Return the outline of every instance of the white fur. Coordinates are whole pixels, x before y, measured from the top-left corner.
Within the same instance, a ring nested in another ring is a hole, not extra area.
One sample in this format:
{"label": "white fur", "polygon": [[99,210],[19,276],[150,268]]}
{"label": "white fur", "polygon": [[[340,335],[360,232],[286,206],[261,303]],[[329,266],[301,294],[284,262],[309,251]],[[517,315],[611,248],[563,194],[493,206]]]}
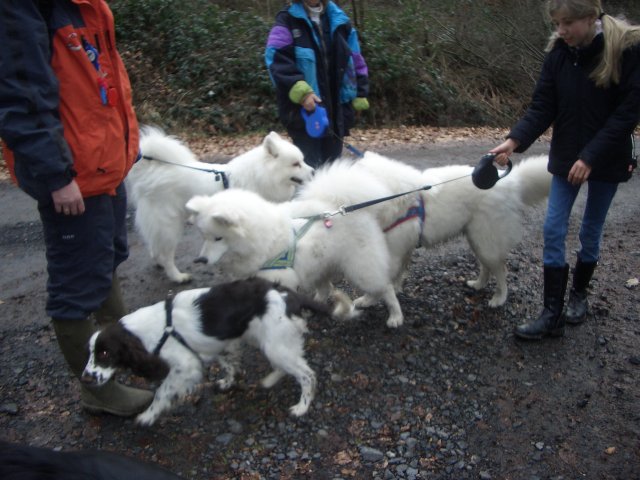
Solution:
{"label": "white fur", "polygon": [[[287,373],[295,377],[302,389],[299,402],[290,408],[291,415],[300,416],[306,413],[315,394],[316,380],[315,373],[308,365],[304,357],[304,345],[303,334],[307,331],[304,319],[295,315],[287,316],[285,298],[290,292],[268,289],[265,300],[267,305],[266,313],[259,317],[254,317],[241,337],[229,340],[223,340],[203,334],[203,327],[199,320],[201,314],[194,301],[210,289],[203,288],[181,291],[173,300],[172,318],[175,329],[200,358],[171,336],[158,354],[170,367],[169,372],[155,392],[154,400],[148,408],[136,417],[136,423],[143,425],[152,425],[164,411],[170,409],[175,402],[192,391],[203,377],[203,365],[218,360],[226,375],[216,383],[222,389],[228,389],[233,385],[235,375],[239,368],[242,344],[246,343],[258,348],[264,353],[274,370],[261,381],[263,388],[270,388]],[[150,356],[164,333],[165,302],[160,302],[153,305],[142,308],[122,318],[120,322],[125,329],[138,337]],[[102,331],[95,332],[89,342],[90,356],[82,376],[83,381],[101,385],[109,381],[117,369],[101,366],[97,360],[95,348],[96,342]]]}
{"label": "white fur", "polygon": [[290,202],[276,205],[246,191],[225,191],[210,197],[193,197],[186,206],[194,215],[194,222],[205,238],[202,256],[210,263],[218,263],[228,273],[237,278],[257,274],[262,277],[277,281],[288,287],[316,293],[318,299],[332,298],[338,303],[333,315],[343,317],[357,314],[345,301],[347,297],[333,288],[330,280],[344,277],[354,286],[375,300],[382,299],[389,311],[387,326],[396,327],[403,323],[403,315],[393,287],[390,257],[384,235],[372,211],[365,209],[344,216],[338,215],[331,217],[329,228],[322,220],[315,221],[308,231],[296,244],[294,264],[292,268],[273,270],[260,270],[263,265],[293,244],[293,228],[299,228],[307,221],[300,217],[335,211],[352,192],[353,198],[359,198],[358,187],[364,187],[362,191],[384,195],[390,192],[374,178],[344,162],[339,162],[327,169],[320,170],[310,184],[327,193],[323,198],[309,198],[305,195]]}
{"label": "white fur", "polygon": [[224,189],[222,180],[216,180],[214,174],[197,170],[202,169],[224,171],[229,179],[230,187],[251,190],[274,202],[286,201],[292,198],[297,188],[312,177],[313,169],[303,161],[303,156],[298,148],[274,132],[268,133],[261,145],[233,159],[228,164],[215,164],[199,162],[189,148],[174,137],[168,136],[159,130],[146,127],[142,132],[140,143],[142,155],[158,160],[141,159],[132,168],[127,178],[127,185],[131,199],[136,208],[135,223],[154,261],[163,268],[172,281],[182,283],[191,280],[190,275],[179,271],[175,263],[175,252],[183,233],[184,225],[188,217],[185,204],[193,195],[210,195]]}
{"label": "white fur", "polygon": [[[545,200],[549,193],[551,177],[547,170],[547,155],[526,158],[516,164],[510,174],[496,183],[491,189],[481,190],[474,186],[470,175],[474,168],[469,166],[455,165],[427,169],[422,172],[407,165],[378,155],[367,153],[358,166],[366,169],[396,193],[429,185],[435,187],[421,192],[425,205],[426,219],[420,235],[421,245],[428,248],[440,244],[460,235],[465,236],[477,258],[480,265],[480,273],[478,279],[467,281],[468,285],[477,290],[484,288],[492,275],[496,280],[496,290],[488,305],[494,307],[504,305],[508,292],[506,273],[506,259],[511,250],[519,243],[522,237],[522,216],[526,207],[533,206]],[[415,237],[416,221],[398,226],[386,234],[389,248],[397,264],[406,264]],[[396,212],[394,205],[387,205],[390,212]],[[395,281],[397,287],[402,280],[396,276]],[[396,272],[402,272],[405,268],[397,268]]]}

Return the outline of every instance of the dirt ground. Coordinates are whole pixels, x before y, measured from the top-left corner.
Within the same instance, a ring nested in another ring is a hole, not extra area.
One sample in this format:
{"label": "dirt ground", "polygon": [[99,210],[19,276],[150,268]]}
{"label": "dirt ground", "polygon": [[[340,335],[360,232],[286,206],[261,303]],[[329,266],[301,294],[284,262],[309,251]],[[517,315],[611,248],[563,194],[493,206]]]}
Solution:
{"label": "dirt ground", "polygon": [[[508,258],[510,295],[505,306],[493,310],[486,305],[492,289],[476,293],[464,285],[478,270],[465,240],[457,239],[437,248],[416,251],[401,301],[407,323],[396,331],[384,327],[385,309],[374,307],[358,319],[344,324],[312,318],[306,354],[319,379],[318,394],[307,416],[297,420],[286,415],[299,390],[288,378],[268,392],[256,386],[266,368],[258,354],[247,352],[243,378],[231,392],[217,392],[213,384],[218,369],[212,367],[204,387],[186,403],[163,417],[152,428],[139,428],[129,419],[88,415],[79,409],[79,388],[66,369],[44,311],[46,273],[41,234],[33,202],[5,180],[0,182],[0,259],[0,439],[66,451],[86,449],[110,450],[161,465],[188,479],[357,478],[406,479],[640,479],[640,289],[633,280],[640,276],[640,181],[637,174],[629,183],[621,185],[609,215],[600,263],[591,286],[591,313],[584,325],[567,329],[565,337],[537,343],[518,342],[512,335],[512,326],[538,312],[541,295],[541,232],[544,204],[525,213],[526,238]],[[405,138],[362,132],[351,140],[356,147],[376,151],[423,168],[454,163],[474,164],[499,137],[499,131],[480,138],[476,135],[407,131]],[[136,232],[130,229],[131,257],[118,271],[130,310],[162,300],[169,289],[201,287],[222,281],[225,276],[216,269],[191,262],[199,250],[199,236],[190,226],[179,250],[177,264],[196,278],[190,286],[175,287],[153,266]],[[208,145],[194,141],[192,147],[203,155],[224,157],[235,145]],[[584,205],[584,191],[578,199],[572,220],[568,252],[577,249],[578,212]],[[547,143],[539,142],[529,153],[546,152]]]}

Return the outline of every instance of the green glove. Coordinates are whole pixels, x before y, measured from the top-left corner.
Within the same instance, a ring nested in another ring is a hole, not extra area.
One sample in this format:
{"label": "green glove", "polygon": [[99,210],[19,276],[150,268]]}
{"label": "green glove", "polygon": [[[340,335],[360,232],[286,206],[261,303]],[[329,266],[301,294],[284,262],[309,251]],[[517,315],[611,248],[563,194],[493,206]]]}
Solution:
{"label": "green glove", "polygon": [[360,111],[369,109],[369,103],[367,98],[360,97],[356,97],[352,102],[352,106],[356,111]]}
{"label": "green glove", "polygon": [[296,82],[289,92],[289,98],[293,103],[297,104],[301,104],[304,98],[308,95],[314,92],[311,86],[305,81],[301,80]]}

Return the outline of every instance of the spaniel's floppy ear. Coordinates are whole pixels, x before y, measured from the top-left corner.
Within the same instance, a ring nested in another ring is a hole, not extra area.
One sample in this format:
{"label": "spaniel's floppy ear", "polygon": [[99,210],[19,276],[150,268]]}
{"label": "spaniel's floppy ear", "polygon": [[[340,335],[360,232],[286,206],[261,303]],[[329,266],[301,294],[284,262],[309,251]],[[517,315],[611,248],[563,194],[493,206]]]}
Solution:
{"label": "spaniel's floppy ear", "polygon": [[154,354],[148,351],[137,336],[127,331],[126,338],[122,345],[119,354],[121,360],[124,366],[129,368],[134,374],[145,378],[152,381],[161,381],[168,375],[170,368],[166,361]]}

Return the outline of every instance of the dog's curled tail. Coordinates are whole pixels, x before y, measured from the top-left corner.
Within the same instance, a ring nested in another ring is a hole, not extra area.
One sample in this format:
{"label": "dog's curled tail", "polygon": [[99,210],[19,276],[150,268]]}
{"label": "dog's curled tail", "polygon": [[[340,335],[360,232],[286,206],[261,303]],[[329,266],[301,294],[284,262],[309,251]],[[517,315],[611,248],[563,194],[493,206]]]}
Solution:
{"label": "dog's curled tail", "polygon": [[543,201],[547,198],[549,194],[552,176],[547,169],[548,159],[548,155],[541,155],[524,158],[514,168],[512,175],[517,178],[518,189],[522,203],[528,206],[534,206]]}

